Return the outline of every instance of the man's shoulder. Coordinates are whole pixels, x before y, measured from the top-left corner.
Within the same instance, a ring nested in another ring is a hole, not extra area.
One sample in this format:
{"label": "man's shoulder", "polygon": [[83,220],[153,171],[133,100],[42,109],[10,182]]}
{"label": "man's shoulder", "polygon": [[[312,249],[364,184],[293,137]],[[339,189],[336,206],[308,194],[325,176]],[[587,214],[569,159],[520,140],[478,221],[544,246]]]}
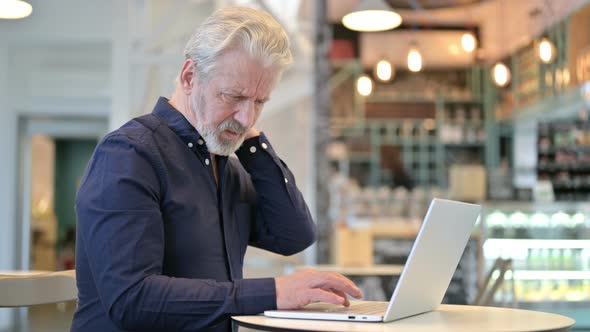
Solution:
{"label": "man's shoulder", "polygon": [[116,141],[124,140],[130,143],[148,143],[153,141],[155,133],[160,124],[154,116],[150,114],[137,117],[130,120],[119,128],[109,133],[104,137],[103,142]]}

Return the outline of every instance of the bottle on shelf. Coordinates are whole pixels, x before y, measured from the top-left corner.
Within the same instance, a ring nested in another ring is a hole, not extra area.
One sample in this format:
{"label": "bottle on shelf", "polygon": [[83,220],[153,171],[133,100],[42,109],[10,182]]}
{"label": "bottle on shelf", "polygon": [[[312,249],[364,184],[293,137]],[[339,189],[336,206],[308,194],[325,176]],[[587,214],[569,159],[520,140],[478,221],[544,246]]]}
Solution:
{"label": "bottle on shelf", "polygon": [[563,265],[562,250],[557,248],[556,248],[551,249],[550,265],[550,269],[553,270],[559,270],[563,269]]}
{"label": "bottle on shelf", "polygon": [[550,222],[550,219],[545,213],[537,212],[531,216],[530,221],[531,228],[530,230],[532,238],[539,239],[548,238],[548,230]]}
{"label": "bottle on shelf", "polygon": [[506,228],[508,220],[505,214],[500,211],[496,210],[487,216],[486,221],[487,226],[491,231],[491,238],[504,238],[506,235]]}
{"label": "bottle on shelf", "polygon": [[517,239],[525,239],[530,238],[528,227],[529,219],[527,215],[519,211],[517,211],[510,215],[509,222],[510,226],[513,230],[513,237]]}
{"label": "bottle on shelf", "polygon": [[551,239],[564,239],[566,235],[565,232],[565,227],[570,221],[570,216],[562,211],[558,211],[560,212],[554,213],[551,217],[550,227],[551,233]]}

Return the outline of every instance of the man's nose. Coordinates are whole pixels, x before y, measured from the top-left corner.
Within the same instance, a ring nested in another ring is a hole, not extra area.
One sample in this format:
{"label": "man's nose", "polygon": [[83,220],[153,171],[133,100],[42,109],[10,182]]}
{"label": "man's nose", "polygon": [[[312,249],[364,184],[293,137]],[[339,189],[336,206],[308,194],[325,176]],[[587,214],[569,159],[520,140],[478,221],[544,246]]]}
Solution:
{"label": "man's nose", "polygon": [[234,115],[234,119],[240,123],[243,127],[248,128],[252,127],[254,119],[255,113],[255,102],[251,100],[244,100],[239,106],[237,111]]}

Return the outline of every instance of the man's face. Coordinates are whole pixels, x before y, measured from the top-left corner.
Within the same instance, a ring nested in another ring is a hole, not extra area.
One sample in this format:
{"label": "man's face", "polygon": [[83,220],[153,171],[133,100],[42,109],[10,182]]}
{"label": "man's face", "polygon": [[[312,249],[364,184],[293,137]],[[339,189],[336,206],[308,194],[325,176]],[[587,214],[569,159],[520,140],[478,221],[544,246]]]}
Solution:
{"label": "man's face", "polygon": [[279,72],[272,67],[266,69],[258,62],[241,50],[233,50],[221,56],[207,82],[195,82],[191,95],[191,109],[196,119],[196,128],[203,137],[210,152],[219,155],[229,155],[237,150],[243,142],[247,132],[256,122],[273,88]]}

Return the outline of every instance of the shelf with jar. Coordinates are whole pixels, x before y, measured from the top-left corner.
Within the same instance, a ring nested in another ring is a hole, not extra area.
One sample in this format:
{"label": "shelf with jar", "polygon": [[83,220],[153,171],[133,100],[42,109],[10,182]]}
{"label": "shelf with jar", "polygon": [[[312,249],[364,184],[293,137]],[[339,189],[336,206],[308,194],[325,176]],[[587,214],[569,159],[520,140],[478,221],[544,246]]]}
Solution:
{"label": "shelf with jar", "polygon": [[475,101],[466,101],[462,102],[450,101],[441,101],[441,105],[438,110],[437,117],[439,132],[438,136],[440,141],[444,144],[450,146],[483,147],[486,137],[484,126],[484,115],[482,103]]}
{"label": "shelf with jar", "polygon": [[[416,186],[429,187],[437,185],[438,169],[436,147],[439,143],[436,137],[436,130],[433,119],[367,119],[339,132],[332,145],[342,145],[343,155],[338,161],[347,176],[357,180],[361,186],[389,186],[394,187],[402,185],[409,189]],[[406,184],[402,179],[403,175],[408,175],[409,179]]]}
{"label": "shelf with jar", "polygon": [[590,205],[583,203],[522,203],[514,202],[508,203],[488,202],[484,204],[483,229],[484,239],[483,250],[485,263],[489,268],[497,258],[512,259],[512,271],[505,276],[505,288],[500,290],[494,297],[497,302],[515,302],[518,306],[523,305],[553,301],[567,304],[582,301],[590,301]]}
{"label": "shelf with jar", "polygon": [[440,142],[440,146],[437,152],[439,155],[439,185],[446,188],[450,183],[450,169],[452,165],[484,165],[486,161],[487,135],[486,128],[486,122],[492,121],[486,117],[483,103],[478,100],[464,101],[453,101],[440,99],[437,104],[437,122],[438,138]]}
{"label": "shelf with jar", "polygon": [[530,44],[522,48],[511,57],[511,63],[514,79],[512,90],[516,101],[519,106],[524,106],[535,102],[539,97],[541,90],[541,85],[540,80],[542,68],[536,52],[536,47],[535,42],[531,42]]}
{"label": "shelf with jar", "polygon": [[[333,115],[346,113],[354,114],[355,121],[348,121],[331,122],[331,137],[334,142],[343,142],[348,148],[347,168],[349,176],[355,178],[363,185],[377,186],[382,185],[397,186],[396,174],[400,168],[400,161],[413,184],[406,187],[448,187],[448,166],[454,162],[476,160],[476,164],[482,164],[485,155],[486,137],[485,131],[487,119],[484,115],[482,97],[482,68],[476,66],[468,69],[428,70],[417,74],[401,71],[397,73],[394,81],[387,83],[376,81],[371,95],[363,97],[358,93],[351,93],[355,85],[339,84],[339,94],[333,94]],[[355,108],[354,112],[344,112],[351,107]],[[340,105],[346,99],[348,106]]]}
{"label": "shelf with jar", "polygon": [[547,180],[552,183],[555,199],[560,200],[586,200],[590,198],[590,120],[562,120],[550,122],[541,122],[538,126],[538,148],[537,177],[541,180]]}

